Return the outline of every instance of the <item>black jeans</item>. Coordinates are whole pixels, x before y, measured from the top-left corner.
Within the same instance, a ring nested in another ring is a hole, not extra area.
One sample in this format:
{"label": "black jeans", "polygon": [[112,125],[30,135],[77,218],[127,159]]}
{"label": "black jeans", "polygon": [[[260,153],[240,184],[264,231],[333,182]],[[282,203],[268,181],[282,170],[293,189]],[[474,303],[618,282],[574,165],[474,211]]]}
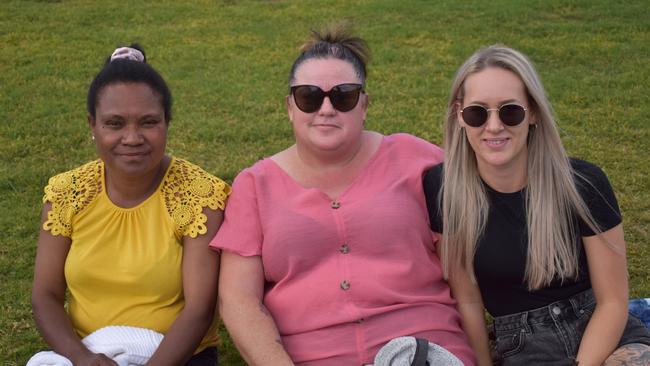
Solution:
{"label": "black jeans", "polygon": [[218,366],[218,351],[216,347],[208,347],[202,351],[192,356],[192,357],[184,366]]}
{"label": "black jeans", "polygon": [[[496,317],[494,321],[497,354],[504,366],[511,365],[574,365],[582,336],[596,305],[593,291],[589,289],[570,298],[552,303],[547,306],[525,312]],[[629,315],[627,324],[618,346],[634,343],[641,343],[650,345],[650,333],[643,323],[633,315]]]}

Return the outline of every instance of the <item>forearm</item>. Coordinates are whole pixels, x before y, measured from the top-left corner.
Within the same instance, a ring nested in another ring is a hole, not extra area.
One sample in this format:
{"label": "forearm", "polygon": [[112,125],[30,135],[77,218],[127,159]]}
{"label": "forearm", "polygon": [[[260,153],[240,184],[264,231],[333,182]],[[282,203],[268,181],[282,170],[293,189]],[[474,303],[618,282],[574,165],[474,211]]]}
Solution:
{"label": "forearm", "polygon": [[484,314],[484,309],[482,303],[459,303],[458,308],[462,318],[463,328],[469,339],[470,345],[474,351],[478,361],[478,365],[483,366],[490,366],[492,363]]}
{"label": "forearm", "polygon": [[610,302],[597,305],[584,333],[578,351],[577,360],[580,366],[602,365],[608,356],[614,351],[617,346],[626,324],[628,315],[626,302]]}
{"label": "forearm", "polygon": [[274,321],[265,306],[255,299],[235,299],[227,300],[219,299],[220,309],[222,318],[236,346],[247,363],[252,366],[261,365],[270,366],[293,365],[292,361],[282,344],[281,338]]}
{"label": "forearm", "polygon": [[44,340],[51,346],[54,351],[70,360],[77,365],[81,359],[91,356],[93,353],[84,346],[79,337],[74,331],[70,320],[61,301],[42,295],[34,295],[32,299],[33,316],[38,329]]}
{"label": "forearm", "polygon": [[147,365],[181,365],[188,361],[192,356],[211,325],[214,315],[214,309],[193,310],[185,307],[174,322],[156,351],[149,361]]}

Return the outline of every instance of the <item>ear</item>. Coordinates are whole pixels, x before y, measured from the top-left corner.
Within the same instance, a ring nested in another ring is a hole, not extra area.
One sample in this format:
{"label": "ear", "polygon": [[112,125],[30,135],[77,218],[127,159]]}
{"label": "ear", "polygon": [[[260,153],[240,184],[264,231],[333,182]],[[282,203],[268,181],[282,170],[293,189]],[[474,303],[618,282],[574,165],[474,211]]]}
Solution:
{"label": "ear", "polygon": [[461,103],[459,102],[455,102],[453,106],[453,111],[452,113],[456,114],[456,116],[458,123],[462,129],[463,128],[466,127],[466,123],[464,121],[462,117],[462,112]]}
{"label": "ear", "polygon": [[88,113],[87,117],[89,128],[93,129],[94,128],[96,123],[95,118],[94,118],[89,114]]}
{"label": "ear", "polygon": [[285,103],[287,110],[288,116],[290,121],[293,122],[293,109],[291,105],[291,96],[290,94],[285,97]]}
{"label": "ear", "polygon": [[533,110],[529,110],[528,121],[529,125],[536,125],[538,122],[537,113]]}
{"label": "ear", "polygon": [[363,115],[362,116],[362,120],[365,121],[366,119],[367,112],[370,101],[370,96],[364,92],[365,93],[361,94],[361,99],[360,103],[362,104]]}

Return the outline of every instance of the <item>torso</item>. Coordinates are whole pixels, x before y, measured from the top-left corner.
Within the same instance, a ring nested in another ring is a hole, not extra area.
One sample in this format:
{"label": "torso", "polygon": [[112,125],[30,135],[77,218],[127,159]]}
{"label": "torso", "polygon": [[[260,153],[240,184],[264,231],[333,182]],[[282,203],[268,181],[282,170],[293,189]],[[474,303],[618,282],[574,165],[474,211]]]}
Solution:
{"label": "torso", "polygon": [[460,320],[442,273],[428,226],[422,188],[422,173],[442,158],[442,150],[412,136],[400,134],[383,137],[379,147],[352,181],[334,200],[319,188],[309,187],[297,181],[273,159],[266,159],[243,171],[235,181],[224,224],[211,245],[246,255],[261,255],[265,277],[264,303],[273,316],[286,349],[296,364],[316,365],[372,363],[372,357],[383,344],[400,335],[411,334],[427,338],[447,348],[469,365],[473,363],[470,349],[460,327]]}
{"label": "torso", "polygon": [[[72,324],[80,337],[84,337],[98,329],[110,325],[128,325],[155,330],[163,334],[167,332],[184,306],[182,275],[183,236],[197,236],[203,223],[196,213],[209,204],[222,208],[229,188],[224,182],[184,160],[170,159],[152,194],[133,207],[124,208],[116,205],[106,191],[103,162],[96,161],[52,178],[47,186],[44,201],[51,202],[53,216],[45,223],[53,235],[64,235],[72,240],[66,259],[64,270],[69,293],[68,310]],[[217,344],[216,332],[212,331],[202,342],[201,347]]]}
{"label": "torso", "polygon": [[[481,292],[484,304],[493,317],[526,311],[541,307],[558,300],[567,298],[591,287],[588,271],[588,265],[581,236],[594,235],[585,223],[577,217],[572,218],[577,229],[575,240],[579,255],[579,273],[577,278],[562,281],[556,280],[547,287],[533,291],[529,290],[524,278],[527,258],[528,232],[526,220],[525,197],[525,190],[509,193],[501,193],[486,185],[489,204],[489,212],[485,230],[478,243],[474,260],[474,269]],[[596,190],[588,183],[578,184],[578,189],[595,218],[606,230],[620,223],[616,201],[606,177],[596,166],[573,158],[572,162],[573,170],[585,176],[595,185]],[[432,169],[427,175],[427,199],[432,227],[435,232],[442,232],[442,218],[435,202],[437,195],[441,188],[442,164]],[[609,206],[616,207],[614,211]]]}

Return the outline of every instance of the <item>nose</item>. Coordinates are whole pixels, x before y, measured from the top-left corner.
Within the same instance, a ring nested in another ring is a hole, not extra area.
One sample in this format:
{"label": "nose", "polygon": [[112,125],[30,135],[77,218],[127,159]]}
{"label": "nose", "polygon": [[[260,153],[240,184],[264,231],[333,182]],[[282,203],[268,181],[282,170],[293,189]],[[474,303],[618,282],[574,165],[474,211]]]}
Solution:
{"label": "nose", "polygon": [[123,129],[124,133],[122,137],[122,143],[126,145],[138,145],[143,143],[144,139],[141,133],[139,126],[130,125]]}
{"label": "nose", "polygon": [[498,109],[494,108],[496,109],[488,109],[488,116],[485,127],[487,131],[493,132],[497,132],[503,130],[505,127],[503,123],[499,118]]}
{"label": "nose", "polygon": [[325,96],[321,106],[319,110],[319,114],[325,115],[329,115],[335,113],[335,109],[332,104],[329,97]]}

